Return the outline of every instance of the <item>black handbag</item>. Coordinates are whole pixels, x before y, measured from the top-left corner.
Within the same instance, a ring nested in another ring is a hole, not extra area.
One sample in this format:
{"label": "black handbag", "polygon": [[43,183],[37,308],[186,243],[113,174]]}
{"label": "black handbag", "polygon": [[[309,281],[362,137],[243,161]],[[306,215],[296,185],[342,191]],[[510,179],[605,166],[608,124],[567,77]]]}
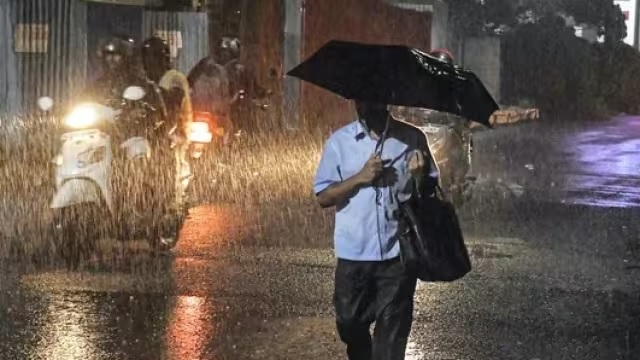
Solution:
{"label": "black handbag", "polygon": [[453,204],[446,200],[440,188],[437,184],[431,194],[424,192],[401,204],[400,206],[404,221],[406,230],[399,238],[401,260],[407,271],[415,274],[419,280],[430,282],[451,282],[461,278],[471,271],[471,263],[456,212]]}

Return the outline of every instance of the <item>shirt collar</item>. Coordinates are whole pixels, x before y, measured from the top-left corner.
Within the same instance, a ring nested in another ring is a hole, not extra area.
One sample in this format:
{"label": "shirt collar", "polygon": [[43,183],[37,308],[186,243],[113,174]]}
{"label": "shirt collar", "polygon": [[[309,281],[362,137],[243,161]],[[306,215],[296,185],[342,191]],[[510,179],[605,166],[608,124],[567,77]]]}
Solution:
{"label": "shirt collar", "polygon": [[[367,136],[369,136],[366,129],[363,125],[360,119],[356,119],[354,122],[352,127],[353,135],[356,140],[360,140]],[[390,119],[391,122],[388,130],[387,135],[389,135],[394,127],[393,118]]]}
{"label": "shirt collar", "polygon": [[356,119],[356,120],[353,124],[352,128],[353,132],[353,136],[357,139],[361,139],[362,137],[367,135],[364,127],[362,124],[360,119]]}

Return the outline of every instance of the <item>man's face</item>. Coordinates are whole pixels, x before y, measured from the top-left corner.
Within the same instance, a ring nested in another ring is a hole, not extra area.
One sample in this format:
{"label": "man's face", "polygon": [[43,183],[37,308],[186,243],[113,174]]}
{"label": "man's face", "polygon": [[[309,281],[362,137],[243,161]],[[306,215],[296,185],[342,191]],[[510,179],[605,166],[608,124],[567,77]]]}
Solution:
{"label": "man's face", "polygon": [[105,55],[105,63],[108,69],[108,70],[112,71],[116,70],[121,66],[123,62],[123,58],[122,55],[113,53],[109,53]]}
{"label": "man's face", "polygon": [[378,133],[384,130],[389,115],[386,104],[372,103],[356,101],[356,110],[361,120],[364,121],[368,128]]}

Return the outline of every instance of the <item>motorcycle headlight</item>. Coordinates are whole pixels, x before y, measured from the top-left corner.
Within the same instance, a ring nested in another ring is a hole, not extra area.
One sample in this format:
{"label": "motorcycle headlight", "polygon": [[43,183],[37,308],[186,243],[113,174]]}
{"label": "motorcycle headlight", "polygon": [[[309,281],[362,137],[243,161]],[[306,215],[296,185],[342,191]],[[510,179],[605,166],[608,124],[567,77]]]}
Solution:
{"label": "motorcycle headlight", "polygon": [[98,111],[94,106],[90,105],[79,105],[73,109],[69,115],[68,114],[63,123],[67,126],[74,129],[82,129],[90,127],[94,125],[98,120]]}

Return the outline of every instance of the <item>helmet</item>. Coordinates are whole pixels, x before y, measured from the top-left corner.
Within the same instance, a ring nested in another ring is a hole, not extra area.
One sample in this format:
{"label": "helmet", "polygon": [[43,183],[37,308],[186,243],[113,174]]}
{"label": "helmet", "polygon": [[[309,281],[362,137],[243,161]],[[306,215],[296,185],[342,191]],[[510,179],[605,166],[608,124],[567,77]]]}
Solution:
{"label": "helmet", "polygon": [[142,45],[142,55],[143,61],[147,62],[149,60],[156,60],[164,64],[169,65],[171,60],[170,48],[168,42],[158,36],[154,36],[145,40]]}
{"label": "helmet", "polygon": [[142,45],[142,58],[143,66],[148,75],[154,80],[158,80],[164,73],[170,69],[171,65],[171,57],[169,44],[163,39],[157,36],[155,36],[145,40]]}
{"label": "helmet", "polygon": [[218,41],[217,45],[218,49],[227,49],[231,51],[238,52],[239,52],[241,47],[241,43],[239,39],[235,37],[221,37]]}
{"label": "helmet", "polygon": [[440,60],[441,61],[451,64],[453,64],[454,60],[453,56],[449,50],[442,48],[441,48],[433,50],[430,54],[430,55]]}
{"label": "helmet", "polygon": [[99,50],[99,56],[103,57],[109,54],[115,54],[120,55],[124,57],[130,58],[134,56],[136,44],[134,39],[128,36],[124,35],[115,35],[103,42]]}
{"label": "helmet", "polygon": [[226,62],[239,57],[241,48],[241,43],[239,39],[235,37],[223,37],[218,40],[216,48],[219,56]]}

